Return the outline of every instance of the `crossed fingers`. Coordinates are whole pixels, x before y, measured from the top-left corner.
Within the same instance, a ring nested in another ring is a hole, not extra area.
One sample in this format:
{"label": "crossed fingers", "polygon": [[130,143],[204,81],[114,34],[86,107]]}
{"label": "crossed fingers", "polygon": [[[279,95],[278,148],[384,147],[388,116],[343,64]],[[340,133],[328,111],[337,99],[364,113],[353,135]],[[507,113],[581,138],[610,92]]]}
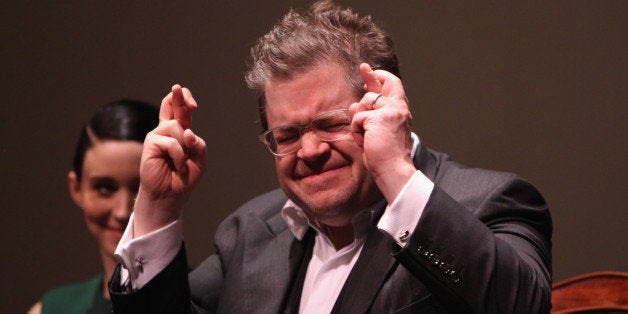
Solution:
{"label": "crossed fingers", "polygon": [[189,89],[181,87],[178,83],[171,87],[171,92],[162,100],[159,117],[160,121],[175,120],[180,124],[183,129],[190,129],[192,122],[191,111],[196,110],[198,106]]}

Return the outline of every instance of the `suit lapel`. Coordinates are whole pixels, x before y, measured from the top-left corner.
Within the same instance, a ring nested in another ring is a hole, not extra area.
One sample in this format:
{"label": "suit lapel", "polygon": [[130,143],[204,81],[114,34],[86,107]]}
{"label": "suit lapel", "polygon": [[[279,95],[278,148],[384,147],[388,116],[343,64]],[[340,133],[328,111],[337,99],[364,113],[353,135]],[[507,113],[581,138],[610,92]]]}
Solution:
{"label": "suit lapel", "polygon": [[291,247],[290,256],[290,275],[292,279],[290,284],[284,301],[283,312],[286,313],[298,313],[300,305],[300,301],[304,282],[306,276],[308,265],[313,253],[315,231],[310,228],[302,240],[299,241],[295,238]]}
{"label": "suit lapel", "polygon": [[[248,232],[257,236],[246,238],[242,255],[241,266],[230,280],[234,280],[231,286],[238,287],[222,294],[230,296],[228,298],[222,297],[218,312],[248,313],[255,312],[282,313],[287,306],[290,296],[291,287],[298,275],[300,265],[307,248],[306,241],[296,240],[279,212],[266,220],[262,224],[250,223]],[[268,205],[280,208],[286,200],[281,198],[277,203]]]}
{"label": "suit lapel", "polygon": [[343,287],[331,313],[366,313],[376,297],[381,287],[397,262],[389,253],[391,244],[390,240],[374,226],[370,230],[361,253]]}

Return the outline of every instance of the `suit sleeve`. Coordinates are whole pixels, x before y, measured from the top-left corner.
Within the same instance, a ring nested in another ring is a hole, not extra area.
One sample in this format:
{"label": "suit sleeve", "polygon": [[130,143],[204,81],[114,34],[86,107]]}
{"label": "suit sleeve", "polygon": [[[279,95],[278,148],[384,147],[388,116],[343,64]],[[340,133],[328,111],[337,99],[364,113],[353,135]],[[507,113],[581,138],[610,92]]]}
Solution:
{"label": "suit sleeve", "polygon": [[184,246],[183,244],[178,253],[171,263],[140,289],[131,293],[126,293],[124,288],[120,283],[120,264],[118,264],[109,284],[109,289],[114,313],[191,313],[190,300],[190,292],[188,280],[187,265],[187,259]]}
{"label": "suit sleeve", "polygon": [[512,177],[498,184],[473,202],[473,209],[462,205],[441,188],[435,186],[408,244],[402,248],[396,246],[395,256],[401,264],[428,287],[441,304],[448,305],[453,312],[476,313],[548,313],[550,306],[551,280],[551,219],[545,201],[534,187],[519,178]]}
{"label": "suit sleeve", "polygon": [[177,255],[170,264],[140,289],[131,293],[125,292],[125,288],[120,283],[120,264],[118,264],[109,284],[109,289],[114,313],[212,313],[216,311],[222,284],[222,272],[218,255],[211,255],[190,273],[184,245],[182,245]]}

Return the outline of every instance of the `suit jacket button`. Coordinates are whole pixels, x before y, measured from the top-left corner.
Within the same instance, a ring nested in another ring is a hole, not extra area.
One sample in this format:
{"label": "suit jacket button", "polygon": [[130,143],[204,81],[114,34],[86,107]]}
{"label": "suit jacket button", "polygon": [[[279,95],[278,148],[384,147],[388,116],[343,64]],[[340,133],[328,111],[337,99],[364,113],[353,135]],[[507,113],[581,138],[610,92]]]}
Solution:
{"label": "suit jacket button", "polygon": [[457,283],[461,280],[460,279],[456,271],[455,270],[451,270],[449,274],[449,277],[452,282]]}
{"label": "suit jacket button", "polygon": [[440,260],[438,256],[435,256],[432,260],[432,262],[434,266],[438,266],[440,262]]}

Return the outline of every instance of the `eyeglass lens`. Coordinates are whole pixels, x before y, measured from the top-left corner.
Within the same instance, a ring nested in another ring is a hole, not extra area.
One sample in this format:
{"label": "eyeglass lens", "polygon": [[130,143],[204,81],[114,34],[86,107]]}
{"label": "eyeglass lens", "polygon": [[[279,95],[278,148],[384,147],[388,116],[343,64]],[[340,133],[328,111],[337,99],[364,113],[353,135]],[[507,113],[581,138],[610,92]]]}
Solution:
{"label": "eyeglass lens", "polygon": [[349,133],[350,118],[347,110],[337,110],[323,113],[315,117],[308,125],[304,126],[294,125],[279,127],[271,130],[265,134],[265,141],[271,151],[275,154],[283,155],[291,153],[297,150],[300,146],[300,138],[305,129],[311,129],[318,138],[324,141],[336,141]]}

